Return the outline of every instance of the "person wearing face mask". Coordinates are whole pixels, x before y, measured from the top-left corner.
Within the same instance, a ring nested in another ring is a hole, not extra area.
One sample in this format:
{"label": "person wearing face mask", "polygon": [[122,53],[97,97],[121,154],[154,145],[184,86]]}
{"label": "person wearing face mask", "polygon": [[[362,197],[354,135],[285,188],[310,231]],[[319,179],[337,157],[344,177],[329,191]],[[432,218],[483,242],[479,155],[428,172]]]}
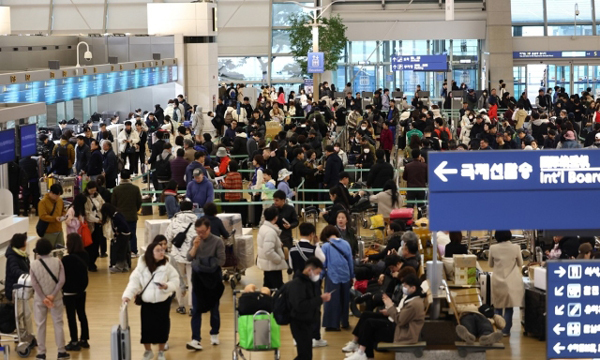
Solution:
{"label": "person wearing face mask", "polygon": [[361,155],[357,158],[356,166],[359,168],[364,169],[369,169],[373,166],[374,162],[374,155],[371,151],[371,149],[368,145],[364,144],[362,146],[362,151]]}
{"label": "person wearing face mask", "polygon": [[324,266],[322,261],[315,257],[311,257],[306,260],[302,273],[296,276],[287,286],[288,292],[289,305],[291,310],[290,315],[290,328],[293,337],[296,342],[298,355],[293,360],[312,360],[312,347],[314,328],[319,321],[321,304],[326,303],[331,300],[331,294],[327,293],[321,294],[320,286],[318,284]]}
{"label": "person wearing face mask", "polygon": [[344,166],[348,165],[348,157],[346,153],[341,148],[341,144],[338,142],[334,144],[334,150],[340,158],[341,159]]}
{"label": "person wearing face mask", "polygon": [[475,118],[471,110],[467,109],[461,119],[461,130],[459,139],[461,143],[467,145],[469,144],[471,140],[470,136],[471,128],[473,127],[473,123]]}

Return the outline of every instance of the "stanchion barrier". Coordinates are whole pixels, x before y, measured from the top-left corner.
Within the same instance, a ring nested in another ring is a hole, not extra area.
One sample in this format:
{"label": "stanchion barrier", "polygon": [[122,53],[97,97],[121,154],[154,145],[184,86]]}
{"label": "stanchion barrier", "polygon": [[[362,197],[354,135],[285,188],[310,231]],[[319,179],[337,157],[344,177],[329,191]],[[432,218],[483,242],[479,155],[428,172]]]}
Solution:
{"label": "stanchion barrier", "polygon": [[[270,205],[274,203],[271,201],[251,201],[249,202],[220,202],[218,206],[228,206],[263,205],[265,204]],[[334,203],[331,201],[293,201],[292,204],[307,205],[331,205]],[[155,203],[142,203],[141,207],[142,206],[163,206],[166,204],[161,202],[157,202]],[[411,200],[405,202],[408,204],[416,204],[427,203],[427,200]]]}
{"label": "stanchion barrier", "polygon": [[[255,189],[237,189],[233,190],[229,189],[214,189],[214,194],[230,192],[253,193],[258,191]],[[302,189],[296,189],[297,193],[310,193],[329,192],[329,189],[308,189],[304,188]],[[429,188],[399,188],[398,191],[427,191]],[[141,193],[144,194],[160,194],[163,192],[159,190],[142,190]],[[358,191],[363,190],[371,192],[376,191],[383,191],[382,188],[370,188],[366,189],[351,189]],[[293,203],[311,204],[315,202],[305,201],[293,201]],[[179,190],[177,194],[184,194],[187,192],[184,190]],[[239,204],[250,204],[247,202],[242,203],[236,203]],[[256,203],[262,203],[261,201]]]}

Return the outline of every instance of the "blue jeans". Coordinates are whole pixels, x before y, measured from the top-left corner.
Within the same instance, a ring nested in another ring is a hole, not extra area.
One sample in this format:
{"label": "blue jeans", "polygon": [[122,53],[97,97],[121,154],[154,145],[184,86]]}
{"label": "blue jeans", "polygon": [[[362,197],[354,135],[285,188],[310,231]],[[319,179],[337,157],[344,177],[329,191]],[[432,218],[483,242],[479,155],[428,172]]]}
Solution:
{"label": "blue jeans", "polygon": [[[502,316],[505,320],[506,324],[505,328],[502,330],[503,334],[510,334],[511,329],[513,324],[513,315],[514,309],[512,308],[505,308],[505,309],[495,309],[495,313]],[[504,316],[503,314],[503,310],[504,310]]]}
{"label": "blue jeans", "polygon": [[337,290],[331,294],[331,300],[325,303],[324,306],[322,326],[326,328],[340,328],[340,324],[344,328],[349,327],[349,315],[350,293],[351,283],[350,281],[345,283],[335,284],[327,277],[325,277],[325,292],[331,292]]}
{"label": "blue jeans", "polygon": [[137,238],[136,233],[137,225],[137,221],[133,221],[135,222],[127,222],[128,225],[130,230],[131,235],[130,240],[130,245],[131,251],[134,255],[138,253],[137,244]]}
{"label": "blue jeans", "polygon": [[[198,312],[197,310],[199,306],[198,303],[198,299],[195,292],[192,289],[192,317],[191,321],[192,335],[192,340],[196,340],[201,341],[201,337],[202,313]],[[215,306],[210,311],[210,324],[211,326],[210,335],[218,335],[220,328],[220,323],[219,302],[216,302]]]}

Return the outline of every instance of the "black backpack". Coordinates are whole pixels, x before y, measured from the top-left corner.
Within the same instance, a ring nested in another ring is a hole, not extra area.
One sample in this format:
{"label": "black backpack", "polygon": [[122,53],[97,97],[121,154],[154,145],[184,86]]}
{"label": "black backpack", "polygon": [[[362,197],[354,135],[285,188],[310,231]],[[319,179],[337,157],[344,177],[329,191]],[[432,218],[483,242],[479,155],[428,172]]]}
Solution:
{"label": "black backpack", "polygon": [[445,149],[448,149],[448,145],[450,138],[449,140],[448,128],[444,127],[440,128],[440,139],[442,143],[442,147]]}
{"label": "black backpack", "polygon": [[273,315],[278,325],[289,325],[291,318],[290,314],[291,312],[291,308],[289,304],[288,288],[292,282],[288,282],[278,289],[273,296]]}
{"label": "black backpack", "polygon": [[171,179],[171,171],[169,159],[171,158],[172,154],[169,154],[164,160],[160,154],[158,158],[157,158],[155,170],[155,175],[158,180],[167,181]]}

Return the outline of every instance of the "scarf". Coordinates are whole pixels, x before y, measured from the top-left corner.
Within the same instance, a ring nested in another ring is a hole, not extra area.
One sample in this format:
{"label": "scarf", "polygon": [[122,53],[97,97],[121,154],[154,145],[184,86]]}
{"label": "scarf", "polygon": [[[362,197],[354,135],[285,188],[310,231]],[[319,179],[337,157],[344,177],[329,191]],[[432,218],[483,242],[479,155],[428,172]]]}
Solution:
{"label": "scarf", "polygon": [[18,255],[22,257],[28,258],[28,256],[27,252],[22,250],[18,248],[12,247],[12,250]]}

